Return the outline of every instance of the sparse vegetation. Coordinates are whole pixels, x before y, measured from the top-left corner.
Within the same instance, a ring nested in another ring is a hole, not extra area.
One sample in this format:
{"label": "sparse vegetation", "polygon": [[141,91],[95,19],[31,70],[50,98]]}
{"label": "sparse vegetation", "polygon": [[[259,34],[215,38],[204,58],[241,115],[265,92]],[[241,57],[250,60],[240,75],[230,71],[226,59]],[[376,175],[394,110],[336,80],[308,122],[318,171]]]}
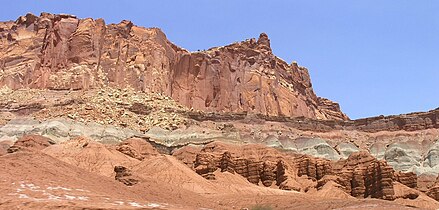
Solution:
{"label": "sparse vegetation", "polygon": [[271,206],[267,205],[258,205],[260,204],[253,206],[249,209],[252,210],[273,210],[273,208]]}

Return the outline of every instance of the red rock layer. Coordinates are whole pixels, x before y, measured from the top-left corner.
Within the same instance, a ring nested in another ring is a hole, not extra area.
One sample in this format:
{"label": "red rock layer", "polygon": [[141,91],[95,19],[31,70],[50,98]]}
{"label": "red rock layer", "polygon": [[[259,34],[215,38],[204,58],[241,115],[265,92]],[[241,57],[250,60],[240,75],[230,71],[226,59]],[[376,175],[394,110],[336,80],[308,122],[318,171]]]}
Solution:
{"label": "red rock layer", "polygon": [[139,178],[132,175],[132,171],[123,166],[115,166],[114,169],[115,174],[116,172],[115,179],[116,180],[117,180],[128,186],[131,186],[136,184],[139,182]]}
{"label": "red rock layer", "polygon": [[275,116],[302,116],[315,119],[332,119],[345,120],[349,118],[340,111],[338,104],[325,99],[320,99],[314,94],[307,68],[299,66],[295,63],[289,64],[273,55],[267,34],[261,34],[258,40],[252,39],[222,47],[213,48],[206,51],[191,53],[172,44],[161,30],[156,28],[144,28],[133,25],[130,21],[107,25],[102,19],[80,19],[70,15],[56,15],[43,13],[38,17],[31,14],[20,17],[14,22],[0,22],[0,67],[2,71],[0,78],[0,86],[6,85],[14,89],[27,87],[60,90],[82,90],[105,86],[122,87],[131,87],[137,90],[159,92],[172,97],[186,106],[205,111],[249,112]]}
{"label": "red rock layer", "polygon": [[125,140],[118,145],[116,146],[116,150],[130,157],[140,160],[142,160],[150,156],[158,155],[160,153],[152,146],[146,141],[142,139],[138,138],[131,138],[126,140]]}
{"label": "red rock layer", "polygon": [[434,184],[434,185],[429,188],[426,193],[428,196],[438,201],[439,201],[439,176],[438,176],[435,183]]}
{"label": "red rock layer", "polygon": [[47,147],[53,144],[55,144],[56,143],[49,138],[38,135],[25,135],[21,137],[10,147],[7,150],[8,153],[13,153],[23,149],[32,150],[42,150]]}
{"label": "red rock layer", "polygon": [[400,172],[395,172],[394,174],[395,180],[411,188],[418,188],[418,178],[416,174],[417,173],[411,172],[406,172],[408,173]]}
{"label": "red rock layer", "polygon": [[[417,177],[415,173],[408,173],[396,172],[384,161],[378,160],[366,152],[361,152],[353,153],[348,159],[335,162],[303,155],[298,156],[285,154],[272,149],[268,149],[261,146],[243,146],[237,149],[232,146],[216,143],[211,143],[197,153],[196,157],[193,163],[193,169],[199,174],[207,179],[215,179],[215,171],[219,170],[223,172],[237,173],[246,178],[249,182],[267,187],[274,186],[287,190],[307,191],[311,188],[321,189],[327,183],[331,181],[337,183],[344,192],[354,197],[364,198],[369,197],[390,200],[395,199],[394,182],[399,182],[411,188],[416,188]],[[176,157],[188,157],[180,152]]]}

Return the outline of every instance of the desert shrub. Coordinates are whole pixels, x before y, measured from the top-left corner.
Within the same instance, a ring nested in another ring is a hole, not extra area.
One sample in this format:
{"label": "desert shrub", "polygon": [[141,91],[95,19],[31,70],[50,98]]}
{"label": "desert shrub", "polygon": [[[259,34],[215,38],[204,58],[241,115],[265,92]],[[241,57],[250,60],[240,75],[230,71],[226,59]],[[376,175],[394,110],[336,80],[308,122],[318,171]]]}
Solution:
{"label": "desert shrub", "polygon": [[256,205],[252,207],[251,206],[250,210],[273,210],[273,209],[271,206],[267,205]]}

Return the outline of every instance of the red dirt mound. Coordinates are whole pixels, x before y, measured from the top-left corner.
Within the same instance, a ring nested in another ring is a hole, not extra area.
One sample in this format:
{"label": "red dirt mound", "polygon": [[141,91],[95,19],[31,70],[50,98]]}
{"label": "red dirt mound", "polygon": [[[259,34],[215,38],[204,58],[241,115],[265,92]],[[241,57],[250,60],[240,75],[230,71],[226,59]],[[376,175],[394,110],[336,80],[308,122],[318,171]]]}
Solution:
{"label": "red dirt mound", "polygon": [[[133,188],[129,188],[113,179],[95,174],[71,165],[40,152],[18,152],[0,157],[0,178],[0,209],[80,209],[84,208],[91,209],[127,209],[141,207],[160,207],[172,209],[178,208],[178,206],[172,206],[169,199],[178,196],[169,190],[164,190],[158,185],[153,186],[154,192],[145,187]],[[160,190],[164,193],[159,194]]]}
{"label": "red dirt mound", "polygon": [[18,152],[16,151],[24,149],[37,150],[41,150],[51,145],[56,144],[49,138],[38,135],[24,135],[15,142],[8,150],[9,153]]}
{"label": "red dirt mound", "polygon": [[119,144],[116,148],[116,150],[126,155],[139,160],[142,160],[149,156],[152,156],[160,154],[159,153],[153,146],[144,140],[139,138],[131,138],[126,140],[125,140]]}
{"label": "red dirt mound", "polygon": [[86,170],[92,172],[109,177],[115,177],[114,167],[122,165],[123,166],[130,167],[139,163],[139,160],[127,156],[114,149],[109,148],[102,144],[84,137],[80,137],[55,145],[51,146],[42,151],[45,153],[61,160],[67,163],[77,166]]}

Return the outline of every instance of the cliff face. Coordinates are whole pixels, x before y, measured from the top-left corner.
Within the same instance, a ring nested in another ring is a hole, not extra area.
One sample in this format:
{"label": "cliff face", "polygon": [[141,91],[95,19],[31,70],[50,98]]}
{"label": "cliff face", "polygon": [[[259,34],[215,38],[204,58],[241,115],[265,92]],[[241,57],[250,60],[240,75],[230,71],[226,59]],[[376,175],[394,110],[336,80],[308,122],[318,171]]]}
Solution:
{"label": "cliff face", "polygon": [[80,19],[70,15],[56,15],[43,13],[38,17],[31,14],[20,17],[14,22],[0,22],[0,86],[7,86],[13,89],[26,88],[33,88],[57,90],[84,90],[106,86],[123,88],[128,87],[143,91],[162,93],[173,98],[184,105],[196,109],[206,111],[246,112],[275,116],[302,116],[315,119],[328,119],[345,120],[349,118],[341,112],[338,104],[325,99],[318,98],[313,91],[307,68],[299,66],[295,63],[289,64],[273,55],[267,34],[261,34],[258,40],[252,39],[222,47],[218,47],[199,52],[189,52],[171,43],[160,29],[139,27],[128,21],[108,25],[101,19]]}
{"label": "cliff face", "polygon": [[309,118],[328,119],[347,119],[346,115],[342,114],[339,108],[334,113],[323,111],[329,108],[320,105],[319,100],[313,92],[308,70],[294,63],[290,65],[273,55],[270,46],[270,41],[266,34],[261,34],[258,40],[252,39],[222,47],[213,48],[203,52],[181,54],[177,60],[177,65],[173,74],[172,93],[173,98],[187,105],[205,110],[212,111],[222,110],[226,111],[251,112],[274,116],[304,116]]}
{"label": "cliff face", "polygon": [[86,89],[103,86],[132,87],[138,90],[148,90],[156,92],[168,92],[169,84],[167,77],[170,71],[170,63],[179,49],[166,40],[165,35],[158,29],[148,29],[137,27],[127,20],[117,24],[106,25],[103,19],[81,19],[68,15],[55,15],[44,13],[39,18],[31,14],[20,17],[17,21],[1,23],[1,62],[2,76],[0,80],[0,85],[7,85],[14,89],[26,87],[59,90],[73,90]]}

